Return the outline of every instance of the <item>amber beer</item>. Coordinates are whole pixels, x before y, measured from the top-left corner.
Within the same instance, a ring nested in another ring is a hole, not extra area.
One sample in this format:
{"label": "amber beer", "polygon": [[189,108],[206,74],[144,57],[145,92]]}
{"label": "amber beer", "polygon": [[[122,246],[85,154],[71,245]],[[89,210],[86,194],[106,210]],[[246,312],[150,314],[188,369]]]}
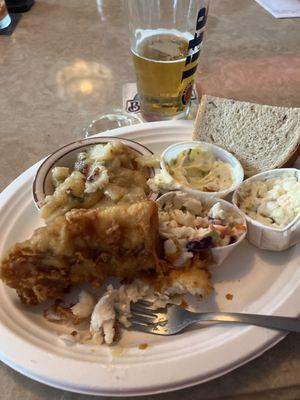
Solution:
{"label": "amber beer", "polygon": [[141,104],[142,112],[147,120],[166,119],[185,112],[185,105],[182,100],[185,88],[192,82],[192,77],[187,81],[181,82],[181,76],[184,68],[188,45],[188,38],[170,34],[157,34],[144,38],[138,46],[136,52],[132,50],[137,80],[138,92]]}
{"label": "amber beer", "polygon": [[136,45],[136,50],[132,50],[137,80],[137,86],[141,104],[142,113],[146,120],[150,121],[159,120],[165,120],[175,118],[183,118],[187,113],[193,85],[194,75],[197,67],[200,51],[200,45],[204,34],[196,32],[204,27],[206,19],[206,9],[202,8],[198,13],[195,36],[189,33],[183,33],[173,30],[168,32],[166,29],[148,30],[141,32],[141,38]]}

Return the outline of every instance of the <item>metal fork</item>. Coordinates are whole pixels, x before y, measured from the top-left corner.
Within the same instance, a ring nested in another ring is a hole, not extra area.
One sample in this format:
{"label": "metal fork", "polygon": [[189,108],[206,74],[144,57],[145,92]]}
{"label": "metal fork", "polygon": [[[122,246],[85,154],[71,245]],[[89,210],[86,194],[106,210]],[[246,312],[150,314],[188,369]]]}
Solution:
{"label": "metal fork", "polygon": [[132,324],[130,329],[160,335],[173,335],[181,331],[188,326],[196,322],[205,321],[210,321],[225,322],[256,325],[268,328],[292,332],[300,332],[300,318],[262,315],[241,313],[219,312],[211,312],[199,313],[191,312],[183,308],[176,305],[167,305],[165,308],[151,309],[152,303],[145,301],[139,301],[131,305],[131,310],[132,316],[130,320]]}

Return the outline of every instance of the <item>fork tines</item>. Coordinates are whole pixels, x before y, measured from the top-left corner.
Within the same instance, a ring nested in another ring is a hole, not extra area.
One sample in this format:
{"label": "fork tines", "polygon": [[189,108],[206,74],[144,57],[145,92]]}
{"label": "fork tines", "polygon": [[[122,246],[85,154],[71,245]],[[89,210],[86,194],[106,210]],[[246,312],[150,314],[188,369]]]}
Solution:
{"label": "fork tines", "polygon": [[166,313],[166,307],[164,308],[152,309],[153,303],[144,300],[140,300],[135,303],[131,303],[131,311],[132,315],[129,319],[132,324],[130,328],[134,330],[137,330],[145,332],[150,332],[154,330],[156,326],[162,322],[160,318],[160,313]]}

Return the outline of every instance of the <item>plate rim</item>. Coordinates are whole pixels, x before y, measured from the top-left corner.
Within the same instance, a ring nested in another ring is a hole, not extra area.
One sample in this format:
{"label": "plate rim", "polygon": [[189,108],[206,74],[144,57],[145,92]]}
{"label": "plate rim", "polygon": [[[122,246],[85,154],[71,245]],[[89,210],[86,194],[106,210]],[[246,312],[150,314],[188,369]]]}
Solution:
{"label": "plate rim", "polygon": [[[11,360],[5,357],[5,354],[1,350],[0,358],[4,363],[26,376],[37,381],[48,385],[54,387],[72,392],[94,395],[127,396],[136,396],[154,394],[178,390],[206,382],[223,375],[256,358],[275,345],[284,338],[286,334],[273,331],[267,331],[263,328],[252,327],[247,329],[255,332],[264,337],[264,343],[248,352],[241,357],[239,361],[235,361],[231,365],[227,363],[214,373],[207,376],[196,376],[190,380],[180,381],[176,383],[167,383],[162,387],[147,387],[136,391],[127,389],[122,391],[102,391],[98,389],[90,390],[82,385],[77,384],[72,387],[65,382],[52,382],[48,380],[47,376],[40,376],[31,370],[18,365]],[[169,121],[167,122],[156,122],[120,128],[104,132],[94,136],[110,136],[121,135],[131,132],[145,131],[152,129],[161,129],[173,127],[177,129],[181,128],[186,129],[192,127],[192,121]],[[4,189],[0,195],[0,208],[4,207],[9,199],[20,186],[22,182],[29,178],[37,169],[44,159],[36,163],[21,174],[9,185]],[[292,297],[299,288],[299,285],[288,299]],[[284,300],[283,304],[287,303]],[[282,308],[282,303],[279,308]]]}

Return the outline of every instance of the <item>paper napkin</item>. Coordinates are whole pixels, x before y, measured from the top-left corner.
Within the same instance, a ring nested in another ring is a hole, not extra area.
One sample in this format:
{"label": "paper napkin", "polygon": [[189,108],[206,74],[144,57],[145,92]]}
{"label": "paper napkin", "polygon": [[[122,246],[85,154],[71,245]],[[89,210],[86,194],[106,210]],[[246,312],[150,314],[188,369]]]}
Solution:
{"label": "paper napkin", "polygon": [[255,1],[259,4],[269,12],[276,18],[293,18],[300,17],[300,0],[257,0]]}

